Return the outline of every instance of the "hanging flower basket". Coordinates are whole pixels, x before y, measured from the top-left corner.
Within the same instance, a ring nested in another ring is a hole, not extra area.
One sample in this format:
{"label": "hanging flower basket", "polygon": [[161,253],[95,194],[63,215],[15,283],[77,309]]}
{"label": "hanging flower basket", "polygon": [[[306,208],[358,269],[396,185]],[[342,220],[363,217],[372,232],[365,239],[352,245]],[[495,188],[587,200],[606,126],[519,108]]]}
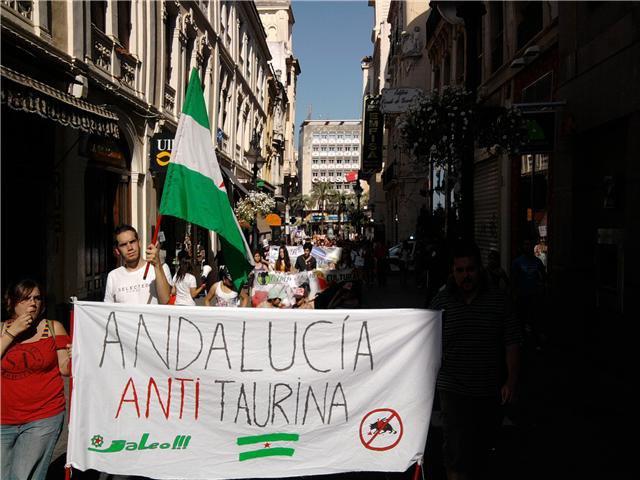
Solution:
{"label": "hanging flower basket", "polygon": [[244,222],[250,225],[258,215],[264,216],[272,211],[275,207],[275,199],[270,195],[263,192],[251,191],[248,195],[239,201],[238,201],[234,210],[239,222]]}

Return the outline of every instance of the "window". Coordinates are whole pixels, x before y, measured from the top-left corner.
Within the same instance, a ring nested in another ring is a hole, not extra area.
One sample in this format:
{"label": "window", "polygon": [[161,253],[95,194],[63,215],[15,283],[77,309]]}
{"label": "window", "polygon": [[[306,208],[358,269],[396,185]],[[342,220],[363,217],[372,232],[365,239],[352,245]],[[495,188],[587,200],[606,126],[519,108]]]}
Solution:
{"label": "window", "polygon": [[130,47],[130,37],[132,28],[131,17],[131,0],[123,0],[118,2],[117,1],[118,39],[124,49],[129,51]]}
{"label": "window", "polygon": [[503,54],[503,40],[504,32],[503,9],[503,2],[499,1],[490,2],[491,40],[491,64],[492,72],[494,72],[501,67],[504,61]]}
{"label": "window", "polygon": [[524,47],[538,32],[542,30],[542,2],[532,0],[525,2],[515,2],[517,29],[517,49]]}
{"label": "window", "polygon": [[[165,38],[165,49],[164,53],[165,73],[165,84],[171,84],[172,66],[172,61],[173,39],[176,23],[176,15],[168,13],[164,26],[165,30],[164,34]],[[94,4],[97,2],[92,2],[92,9]]]}
{"label": "window", "polygon": [[90,7],[91,21],[97,28],[103,32],[105,31],[106,23],[106,15],[107,1],[90,1]]}

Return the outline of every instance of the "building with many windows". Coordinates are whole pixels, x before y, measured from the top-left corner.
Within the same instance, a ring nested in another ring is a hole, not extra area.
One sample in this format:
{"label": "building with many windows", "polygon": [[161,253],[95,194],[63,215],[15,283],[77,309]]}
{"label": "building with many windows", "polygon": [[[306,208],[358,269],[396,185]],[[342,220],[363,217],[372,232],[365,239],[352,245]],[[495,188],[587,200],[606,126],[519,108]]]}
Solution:
{"label": "building with many windows", "polygon": [[361,120],[306,120],[301,123],[299,142],[299,159],[298,170],[301,193],[305,195],[310,193],[315,182],[330,182],[335,190],[346,193],[351,193],[354,182],[361,164],[360,139],[361,131]]}
{"label": "building with many windows", "polygon": [[[254,2],[216,1],[105,1],[5,1],[1,2],[2,80],[2,231],[21,231],[20,235],[9,235],[2,244],[2,284],[23,275],[38,279],[48,286],[48,303],[53,317],[71,295],[84,299],[101,299],[107,272],[117,264],[112,249],[113,227],[126,222],[136,227],[144,244],[153,234],[166,168],[191,69],[199,70],[213,138],[231,199],[245,193],[253,180],[253,165],[247,154],[254,132],[261,132],[260,154],[267,159],[276,137],[273,115],[278,85],[263,23]],[[176,243],[189,239],[193,255],[198,244],[215,250],[215,237],[189,224],[168,218],[161,222],[167,259],[174,257]],[[264,166],[258,174],[273,190],[282,183],[282,172]]]}

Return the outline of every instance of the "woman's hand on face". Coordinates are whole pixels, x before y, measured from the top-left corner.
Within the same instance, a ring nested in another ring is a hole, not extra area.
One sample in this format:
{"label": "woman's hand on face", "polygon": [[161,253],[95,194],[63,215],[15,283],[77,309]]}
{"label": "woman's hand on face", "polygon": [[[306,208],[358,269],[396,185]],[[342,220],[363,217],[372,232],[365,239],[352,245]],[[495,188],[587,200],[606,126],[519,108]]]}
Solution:
{"label": "woman's hand on face", "polygon": [[18,335],[29,329],[33,323],[33,319],[32,314],[26,313],[19,316],[12,322],[10,327],[6,327],[10,334]]}

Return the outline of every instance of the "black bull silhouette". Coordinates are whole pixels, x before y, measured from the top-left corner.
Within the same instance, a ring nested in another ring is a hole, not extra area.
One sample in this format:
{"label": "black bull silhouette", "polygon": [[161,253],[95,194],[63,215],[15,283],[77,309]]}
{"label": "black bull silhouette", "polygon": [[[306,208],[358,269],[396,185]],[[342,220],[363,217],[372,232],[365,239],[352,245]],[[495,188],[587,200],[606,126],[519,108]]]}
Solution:
{"label": "black bull silhouette", "polygon": [[376,432],[382,433],[386,433],[397,434],[397,430],[394,430],[390,423],[387,423],[387,418],[383,418],[378,420],[368,425],[370,430],[369,434],[378,433]]}

